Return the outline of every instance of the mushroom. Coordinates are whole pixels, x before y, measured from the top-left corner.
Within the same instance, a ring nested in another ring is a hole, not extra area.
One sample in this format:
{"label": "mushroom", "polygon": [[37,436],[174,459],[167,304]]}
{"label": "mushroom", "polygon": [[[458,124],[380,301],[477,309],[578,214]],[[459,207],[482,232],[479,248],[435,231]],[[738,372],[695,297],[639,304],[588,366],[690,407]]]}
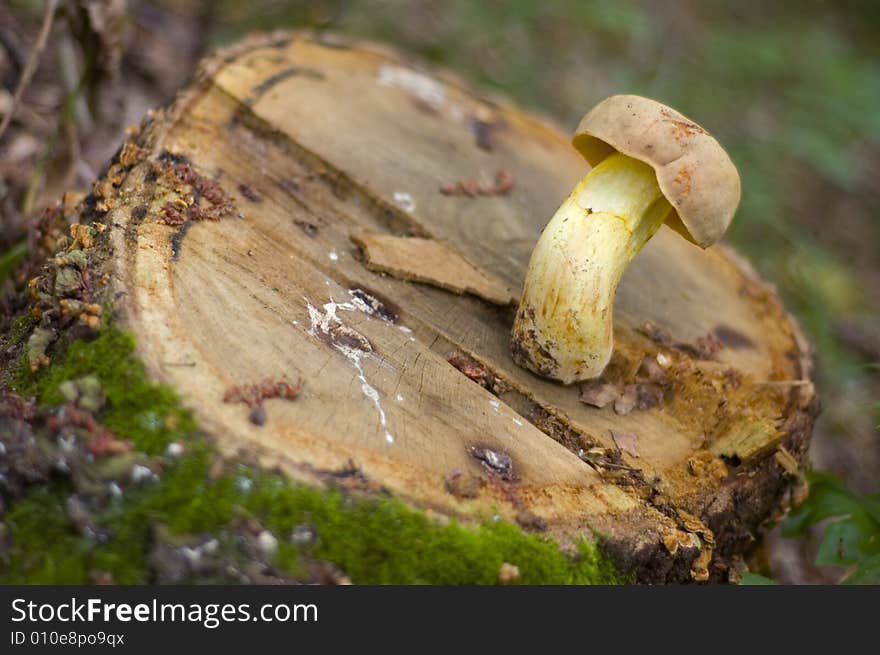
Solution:
{"label": "mushroom", "polygon": [[703,249],[715,243],[726,231],[740,201],[740,180],[737,170],[720,144],[704,129],[676,111],[656,101],[635,95],[616,95],[603,100],[582,118],[571,143],[594,168],[574,188],[544,229],[531,256],[520,303],[514,323],[510,347],[514,361],[538,374],[567,384],[600,376],[611,356],[613,343],[612,309],[617,285],[631,260],[664,223]]}

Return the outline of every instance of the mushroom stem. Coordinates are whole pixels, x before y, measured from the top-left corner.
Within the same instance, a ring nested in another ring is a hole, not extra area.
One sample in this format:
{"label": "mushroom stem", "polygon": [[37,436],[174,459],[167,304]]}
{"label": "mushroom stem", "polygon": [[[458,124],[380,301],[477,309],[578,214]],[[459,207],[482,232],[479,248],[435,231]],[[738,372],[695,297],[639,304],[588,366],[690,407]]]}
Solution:
{"label": "mushroom stem", "polygon": [[649,165],[616,152],[602,161],[582,179],[546,226],[531,256],[521,301],[512,331],[511,351],[516,362],[542,376],[558,380],[566,384],[599,376],[610,359],[613,341],[612,309],[617,285],[631,260],[660,227],[672,208],[659,188],[654,170]]}

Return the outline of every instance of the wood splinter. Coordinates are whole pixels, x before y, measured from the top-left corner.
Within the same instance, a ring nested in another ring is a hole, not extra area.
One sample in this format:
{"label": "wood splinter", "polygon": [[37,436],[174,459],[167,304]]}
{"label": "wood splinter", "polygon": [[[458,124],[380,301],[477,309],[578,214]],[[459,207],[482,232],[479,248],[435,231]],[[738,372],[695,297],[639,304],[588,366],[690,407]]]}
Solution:
{"label": "wood splinter", "polygon": [[400,237],[384,234],[360,233],[351,236],[352,241],[360,247],[364,254],[366,267],[371,270],[388,274],[400,279],[428,284],[459,294],[470,294],[494,304],[504,306],[515,304],[516,299],[509,288],[499,278],[469,261],[450,245],[438,240],[414,237]]}

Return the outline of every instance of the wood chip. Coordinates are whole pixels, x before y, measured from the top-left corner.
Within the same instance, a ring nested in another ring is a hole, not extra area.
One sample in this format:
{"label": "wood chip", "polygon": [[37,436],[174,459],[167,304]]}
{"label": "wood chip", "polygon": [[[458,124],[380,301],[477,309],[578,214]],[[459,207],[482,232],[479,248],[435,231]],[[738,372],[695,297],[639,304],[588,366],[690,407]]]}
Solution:
{"label": "wood chip", "polygon": [[633,433],[619,432],[611,430],[611,435],[614,442],[621,451],[634,457],[640,457],[638,450],[638,436]]}
{"label": "wood chip", "polygon": [[635,408],[638,402],[638,389],[636,385],[627,385],[622,395],[619,396],[614,402],[614,410],[619,415],[627,415]]}
{"label": "wood chip", "polygon": [[775,449],[783,439],[784,434],[771,419],[763,417],[741,417],[726,426],[722,436],[710,445],[709,450],[718,457],[735,458],[742,462],[746,462]]}
{"label": "wood chip", "polygon": [[400,237],[384,234],[362,233],[350,237],[365,252],[367,269],[389,274],[400,279],[429,284],[459,294],[469,293],[497,305],[508,305],[516,303],[516,299],[501,279],[469,261],[451,246],[438,240],[413,237]]}
{"label": "wood chip", "polygon": [[797,459],[784,446],[780,445],[774,454],[774,458],[779,465],[785,470],[787,474],[794,476],[798,476],[800,472],[800,466]]}
{"label": "wood chip", "polygon": [[618,385],[600,380],[592,380],[581,385],[580,389],[579,400],[584,403],[598,408],[602,408],[615,401],[621,396],[622,390]]}

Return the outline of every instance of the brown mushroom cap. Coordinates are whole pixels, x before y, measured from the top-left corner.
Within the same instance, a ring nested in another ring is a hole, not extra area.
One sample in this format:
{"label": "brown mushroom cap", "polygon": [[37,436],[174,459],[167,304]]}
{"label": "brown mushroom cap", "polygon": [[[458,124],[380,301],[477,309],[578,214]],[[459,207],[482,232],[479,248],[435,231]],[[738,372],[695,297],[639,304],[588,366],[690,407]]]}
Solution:
{"label": "brown mushroom cap", "polygon": [[675,210],[666,221],[668,225],[699,246],[706,248],[722,238],[740,202],[741,186],[737,169],[718,141],[703,128],[676,111],[654,100],[634,95],[614,95],[602,101],[583,117],[571,142],[593,167],[616,150],[650,165],[655,171],[660,189]]}

